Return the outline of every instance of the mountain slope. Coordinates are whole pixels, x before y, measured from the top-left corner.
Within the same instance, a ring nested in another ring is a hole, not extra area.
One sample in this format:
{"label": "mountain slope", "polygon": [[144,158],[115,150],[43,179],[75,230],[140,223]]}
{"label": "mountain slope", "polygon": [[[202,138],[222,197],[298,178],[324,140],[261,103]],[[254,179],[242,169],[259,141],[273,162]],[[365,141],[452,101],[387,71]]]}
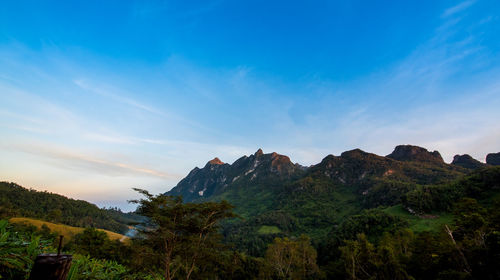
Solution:
{"label": "mountain slope", "polygon": [[[36,219],[28,218],[21,218],[17,217],[9,219],[9,223],[16,223],[23,224],[32,225],[38,228],[38,229],[42,229],[44,226],[51,230],[50,231],[64,236],[65,243],[69,242],[74,236],[82,232],[86,229],[82,227],[75,227],[62,224],[58,224]],[[106,233],[107,236],[112,240],[118,240],[123,241],[128,239],[127,236],[110,231],[106,230],[98,229]]]}
{"label": "mountain slope", "polygon": [[183,195],[186,201],[225,200],[236,206],[235,211],[244,219],[231,222],[224,227],[224,234],[227,241],[238,244],[239,248],[253,255],[262,255],[262,248],[276,236],[296,235],[305,233],[316,239],[321,239],[348,217],[359,213],[363,210],[379,206],[389,207],[403,203],[405,194],[421,186],[443,184],[454,180],[472,171],[459,165],[445,164],[438,151],[430,152],[420,147],[406,145],[396,147],[393,153],[385,157],[365,152],[358,149],[345,152],[339,156],[329,155],[319,163],[307,168],[292,163],[288,157],[274,153],[265,154],[259,149],[254,155],[241,157],[232,164],[223,163],[216,159],[209,162],[201,169],[195,168],[166,195]]}
{"label": "mountain slope", "polygon": [[101,209],[87,201],[71,199],[57,194],[46,192],[42,192],[24,188],[14,183],[4,182],[0,182],[0,217],[25,217],[41,219],[51,222],[66,224],[66,225],[80,227],[94,227],[108,230],[119,233],[125,233],[128,229],[127,222],[136,222],[141,218],[136,215],[123,213],[115,209]]}
{"label": "mountain slope", "polygon": [[271,181],[282,182],[301,175],[305,168],[297,164],[293,164],[287,156],[280,155],[276,153],[264,154],[260,148],[257,152],[249,156],[243,156],[230,165],[221,161],[217,157],[210,161],[202,168],[195,168],[170,191],[166,194],[173,195],[182,195],[185,201],[193,201],[199,199],[208,198],[222,194],[232,186],[241,186],[249,184],[258,184]]}

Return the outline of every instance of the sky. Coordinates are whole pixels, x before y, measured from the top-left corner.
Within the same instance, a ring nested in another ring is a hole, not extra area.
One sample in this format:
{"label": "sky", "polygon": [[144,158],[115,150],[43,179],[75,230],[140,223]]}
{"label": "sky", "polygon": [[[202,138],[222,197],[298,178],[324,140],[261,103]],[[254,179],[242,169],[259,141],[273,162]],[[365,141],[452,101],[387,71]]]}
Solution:
{"label": "sky", "polygon": [[168,191],[192,169],[215,157],[229,163],[258,149],[288,155],[292,161],[307,166],[318,163],[327,155],[357,148],[380,155],[388,155],[398,144],[412,144],[439,151],[448,163],[457,154],[469,154],[484,163],[486,154],[500,150],[500,2],[495,0],[439,1],[73,1],[16,1],[3,1],[0,10],[0,180],[15,182],[25,187],[58,193],[69,197],[91,201],[101,207],[116,206],[128,211],[135,207],[126,202],[139,196],[131,189],[136,186],[157,194]]}

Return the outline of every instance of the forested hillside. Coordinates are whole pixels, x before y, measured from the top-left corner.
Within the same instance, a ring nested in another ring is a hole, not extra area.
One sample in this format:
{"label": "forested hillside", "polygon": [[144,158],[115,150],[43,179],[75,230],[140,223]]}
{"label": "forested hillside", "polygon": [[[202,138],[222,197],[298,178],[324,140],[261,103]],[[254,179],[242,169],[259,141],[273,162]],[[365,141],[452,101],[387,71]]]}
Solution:
{"label": "forested hillside", "polygon": [[138,222],[141,218],[136,215],[129,213],[123,213],[117,209],[101,209],[87,201],[71,199],[57,194],[46,192],[42,192],[24,188],[14,183],[4,182],[0,182],[0,217],[23,217],[36,218],[52,222],[59,223],[79,227],[92,227],[105,229],[119,233],[125,233],[128,229],[128,224]]}
{"label": "forested hillside", "polygon": [[[426,203],[435,204],[431,198],[422,200],[418,196],[426,189],[436,189],[454,181],[487,164],[478,164],[469,156],[456,157],[452,164],[445,163],[437,151],[430,152],[423,148],[409,145],[400,145],[390,155],[380,156],[357,149],[345,152],[338,156],[329,155],[319,163],[307,168],[291,162],[288,157],[274,153],[264,154],[261,149],[249,157],[245,156],[231,164],[223,163],[218,159],[208,162],[203,169],[196,168],[167,194],[172,195],[181,195],[189,201],[227,200],[236,207],[234,211],[244,218],[230,221],[224,225],[224,235],[227,242],[234,243],[241,250],[255,256],[263,256],[268,244],[276,237],[295,236],[306,234],[312,237],[314,242],[322,242],[334,228],[338,227],[348,217],[359,214],[364,210],[378,207],[387,208],[399,205],[401,209],[420,212],[449,210],[449,208],[425,206]],[[434,227],[438,226],[442,219],[436,219]]]}
{"label": "forested hillside", "polygon": [[[455,157],[451,165],[444,162],[438,152],[431,152],[416,146],[399,146],[388,157],[367,153],[358,149],[342,153],[340,156],[327,155],[319,164],[307,167],[292,163],[288,157],[276,154],[265,154],[261,150],[232,164],[224,164],[218,158],[209,162],[203,169],[196,168],[167,195],[153,195],[144,190],[136,189],[144,198],[132,201],[138,205],[137,212],[125,215],[117,210],[100,209],[84,201],[74,201],[58,195],[27,190],[12,183],[2,183],[2,213],[4,216],[41,216],[49,220],[59,216],[62,220],[63,212],[73,218],[62,222],[84,223],[89,221],[108,221],[110,224],[124,225],[121,222],[140,221],[137,234],[129,243],[109,240],[105,233],[90,228],[72,237],[64,249],[75,254],[77,260],[72,277],[80,279],[78,275],[96,275],[90,279],[500,279],[500,166],[478,163],[465,155]],[[31,244],[50,252],[51,247],[42,244],[54,244],[55,233],[0,223],[0,229],[9,241],[2,244],[12,246],[4,250],[0,248],[0,255],[16,249],[20,253],[15,256],[30,256]],[[11,264],[0,262],[0,275],[18,275],[13,279],[22,279],[31,262],[29,257],[14,260],[22,266],[12,268]],[[54,215],[49,207],[55,202],[62,215]],[[39,234],[45,243],[39,243],[37,239],[28,240]],[[185,201],[181,197],[186,192],[188,199]],[[39,199],[38,208],[32,204]]]}

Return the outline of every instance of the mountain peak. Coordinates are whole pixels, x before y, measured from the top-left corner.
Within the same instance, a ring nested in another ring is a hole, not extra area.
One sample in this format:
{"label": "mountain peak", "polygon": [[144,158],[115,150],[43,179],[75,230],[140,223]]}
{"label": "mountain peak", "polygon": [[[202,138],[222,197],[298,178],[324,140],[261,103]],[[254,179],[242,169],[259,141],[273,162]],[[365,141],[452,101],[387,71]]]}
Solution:
{"label": "mountain peak", "polygon": [[225,163],[223,162],[217,157],[215,157],[215,158],[207,162],[209,163],[206,164],[217,165],[221,165]]}
{"label": "mountain peak", "polygon": [[491,153],[487,155],[486,159],[486,163],[492,165],[500,165],[500,152],[498,153]]}
{"label": "mountain peak", "polygon": [[460,166],[465,168],[474,169],[478,168],[483,166],[484,164],[476,160],[469,155],[467,154],[463,154],[465,155],[455,155],[451,164],[454,165]]}
{"label": "mountain peak", "polygon": [[256,156],[260,156],[264,154],[261,148],[259,148],[255,153],[254,155]]}
{"label": "mountain peak", "polygon": [[387,155],[387,157],[393,159],[401,161],[417,161],[434,162],[438,162],[442,163],[444,162],[439,152],[437,151],[430,152],[426,149],[418,146],[408,145],[398,145],[391,154]]}
{"label": "mountain peak", "polygon": [[343,152],[344,153],[341,153],[340,157],[345,158],[349,158],[363,156],[369,154],[358,148],[356,149],[355,149]]}

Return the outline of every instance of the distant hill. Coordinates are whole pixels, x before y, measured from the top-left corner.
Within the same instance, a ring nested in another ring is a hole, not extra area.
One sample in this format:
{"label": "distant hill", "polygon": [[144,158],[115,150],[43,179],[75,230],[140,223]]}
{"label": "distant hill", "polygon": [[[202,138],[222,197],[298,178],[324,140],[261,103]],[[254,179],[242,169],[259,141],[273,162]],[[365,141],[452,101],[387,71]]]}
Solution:
{"label": "distant hill", "polygon": [[[254,255],[261,255],[266,246],[275,236],[295,236],[305,233],[317,240],[325,239],[330,231],[344,222],[346,218],[360,213],[365,209],[383,207],[389,209],[405,209],[405,203],[412,200],[407,199],[407,194],[424,186],[438,186],[451,183],[484,166],[475,162],[472,158],[461,158],[453,164],[446,164],[438,151],[429,152],[426,148],[408,145],[396,146],[392,153],[387,156],[380,156],[357,149],[345,152],[339,156],[329,155],[318,164],[307,167],[291,162],[289,157],[275,153],[264,154],[261,149],[252,155],[241,157],[232,164],[224,163],[217,158],[208,162],[203,168],[195,168],[170,191],[166,195],[181,195],[187,201],[226,200],[236,206],[235,211],[244,219],[225,224],[224,233],[227,241],[235,244],[242,250]],[[439,227],[441,221],[450,221],[449,214],[445,214],[446,219],[439,219],[429,225]],[[387,214],[397,214],[407,219],[401,211],[387,210]],[[419,228],[421,223],[413,219],[414,226]]]}
{"label": "distant hill", "polygon": [[64,224],[77,227],[91,227],[100,228],[119,233],[125,233],[128,229],[128,224],[137,222],[142,218],[130,213],[124,213],[116,209],[101,209],[95,205],[85,201],[72,199],[54,193],[44,192],[24,188],[14,183],[4,182],[0,182],[0,217],[26,217],[45,220],[51,222]]}
{"label": "distant hill", "polygon": [[[28,218],[22,218],[18,217],[9,219],[9,222],[14,223],[33,225],[39,229],[42,229],[43,226],[46,226],[51,232],[59,234],[64,236],[64,241],[69,242],[75,235],[83,232],[86,228],[79,227],[75,227],[62,224],[58,224],[36,219]],[[123,241],[129,238],[124,235],[120,234],[106,230],[102,230],[107,234],[110,240],[118,240]]]}

